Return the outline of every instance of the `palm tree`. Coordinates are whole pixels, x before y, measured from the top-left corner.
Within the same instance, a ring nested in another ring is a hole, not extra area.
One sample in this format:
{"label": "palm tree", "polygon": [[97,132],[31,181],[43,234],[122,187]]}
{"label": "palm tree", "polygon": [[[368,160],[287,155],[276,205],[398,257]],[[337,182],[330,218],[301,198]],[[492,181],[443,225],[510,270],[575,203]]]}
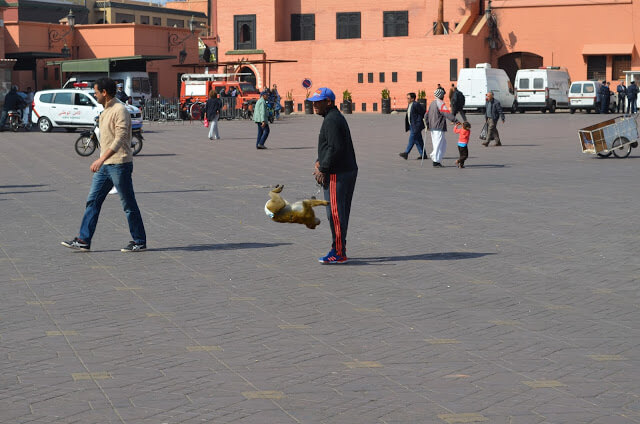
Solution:
{"label": "palm tree", "polygon": [[439,0],[438,5],[438,15],[436,23],[435,34],[436,35],[443,35],[444,33],[444,0]]}

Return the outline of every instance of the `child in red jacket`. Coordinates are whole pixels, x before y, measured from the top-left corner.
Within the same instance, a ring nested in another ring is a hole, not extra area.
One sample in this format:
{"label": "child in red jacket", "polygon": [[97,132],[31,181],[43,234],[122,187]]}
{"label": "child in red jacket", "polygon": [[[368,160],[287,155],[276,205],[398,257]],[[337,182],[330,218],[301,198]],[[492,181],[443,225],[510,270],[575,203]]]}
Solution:
{"label": "child in red jacket", "polygon": [[470,134],[470,130],[471,126],[469,122],[466,121],[461,124],[457,123],[454,128],[454,132],[459,134],[458,147],[460,157],[455,162],[458,168],[464,168],[464,163],[468,156],[468,145]]}

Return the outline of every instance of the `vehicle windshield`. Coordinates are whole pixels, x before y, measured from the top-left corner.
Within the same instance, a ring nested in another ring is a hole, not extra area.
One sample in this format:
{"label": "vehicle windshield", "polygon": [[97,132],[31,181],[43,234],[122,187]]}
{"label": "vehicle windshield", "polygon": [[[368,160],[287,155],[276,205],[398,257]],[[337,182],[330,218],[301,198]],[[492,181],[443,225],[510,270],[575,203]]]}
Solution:
{"label": "vehicle windshield", "polygon": [[253,84],[244,82],[240,84],[241,91],[245,94],[252,93],[250,94],[259,93],[258,91]]}
{"label": "vehicle windshield", "polygon": [[571,87],[571,93],[581,93],[582,88],[582,84],[573,84]]}

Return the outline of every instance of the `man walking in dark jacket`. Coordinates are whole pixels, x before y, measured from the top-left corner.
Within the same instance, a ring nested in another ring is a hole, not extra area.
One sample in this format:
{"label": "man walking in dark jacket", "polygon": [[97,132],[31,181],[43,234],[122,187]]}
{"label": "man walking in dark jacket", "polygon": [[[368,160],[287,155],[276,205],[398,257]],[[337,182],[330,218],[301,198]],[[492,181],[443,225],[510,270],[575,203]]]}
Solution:
{"label": "man walking in dark jacket", "polygon": [[627,88],[624,82],[625,81],[620,81],[616,89],[618,95],[617,108],[617,113],[625,113],[625,100],[627,92]]}
{"label": "man walking in dark jacket", "polygon": [[495,141],[495,146],[502,146],[497,128],[498,119],[501,119],[504,124],[505,120],[505,117],[500,103],[494,96],[492,92],[486,93],[486,102],[485,106],[486,114],[486,121],[488,126],[487,131],[487,136],[486,141],[482,143],[485,147],[489,145],[490,142],[493,138]]}
{"label": "man walking in dark jacket", "polygon": [[358,172],[355,154],[348,124],[343,116],[335,106],[335,94],[328,88],[323,87],[315,91],[314,95],[307,100],[313,102],[314,112],[324,117],[318,140],[318,158],[315,164],[314,176],[316,180],[324,189],[324,198],[330,203],[327,207],[327,215],[332,235],[332,248],[326,256],[319,258],[319,262],[325,264],[342,264],[348,262],[346,251],[346,238],[352,199]]}
{"label": "man walking in dark jacket", "polygon": [[636,84],[635,80],[632,80],[627,90],[627,98],[628,104],[627,109],[627,113],[637,113],[637,98],[639,90],[638,86]]}
{"label": "man walking in dark jacket", "polygon": [[410,132],[408,145],[404,152],[403,152],[398,155],[406,160],[414,145],[416,145],[420,155],[418,159],[424,158],[424,142],[422,136],[422,131],[425,127],[424,122],[424,116],[426,112],[422,105],[416,101],[416,94],[412,92],[407,94],[408,105],[407,112],[405,119],[405,130]]}
{"label": "man walking in dark jacket", "polygon": [[460,91],[452,83],[452,92],[450,97],[450,101],[452,110],[451,113],[455,117],[459,112],[464,122],[467,121],[466,115],[463,110],[466,100],[464,94]]}

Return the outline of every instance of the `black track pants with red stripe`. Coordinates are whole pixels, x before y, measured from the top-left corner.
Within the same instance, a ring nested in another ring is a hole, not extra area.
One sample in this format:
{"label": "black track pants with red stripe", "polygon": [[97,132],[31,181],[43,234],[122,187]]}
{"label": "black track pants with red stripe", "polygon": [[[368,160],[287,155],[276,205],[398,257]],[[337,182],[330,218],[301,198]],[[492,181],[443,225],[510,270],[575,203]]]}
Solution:
{"label": "black track pants with red stripe", "polygon": [[327,175],[329,181],[324,190],[324,199],[330,202],[327,208],[327,216],[331,229],[333,242],[332,247],[338,255],[346,255],[346,241],[349,218],[353,194],[357,177],[357,169],[356,170],[340,173]]}

